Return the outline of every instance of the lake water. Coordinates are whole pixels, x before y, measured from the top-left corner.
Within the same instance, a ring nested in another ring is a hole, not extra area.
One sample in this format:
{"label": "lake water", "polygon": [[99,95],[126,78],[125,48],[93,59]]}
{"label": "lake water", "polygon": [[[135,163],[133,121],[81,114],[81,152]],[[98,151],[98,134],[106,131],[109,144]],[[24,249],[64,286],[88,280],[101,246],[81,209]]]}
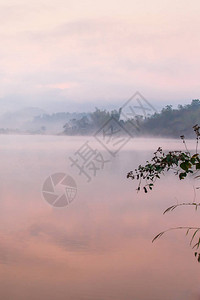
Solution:
{"label": "lake water", "polygon": [[[174,226],[200,226],[200,214],[191,207],[183,207],[163,216],[163,211],[169,206],[177,203],[194,201],[194,185],[198,184],[192,180],[182,181],[171,175],[167,175],[157,182],[153,191],[147,194],[136,192],[137,183],[126,179],[126,173],[151,158],[153,152],[161,145],[164,149],[184,149],[181,141],[175,140],[132,139],[114,157],[107,151],[92,137],[34,136],[13,136],[0,136],[0,163],[1,167],[0,178],[0,299],[9,300],[109,300],[200,300],[200,266],[194,256],[194,252],[189,245],[190,238],[180,231],[169,232],[155,243],[151,242],[154,236],[161,231]],[[73,177],[77,185],[77,196],[67,207],[57,208],[49,204],[42,195],[43,183],[49,175],[62,172]],[[95,175],[90,169],[91,181],[87,182],[88,178],[83,172],[80,176],[78,167],[72,166],[69,157],[75,158],[75,153],[87,142],[93,149],[97,149],[108,162]],[[189,142],[189,148],[193,147],[193,142]],[[199,201],[198,191],[195,200]]]}

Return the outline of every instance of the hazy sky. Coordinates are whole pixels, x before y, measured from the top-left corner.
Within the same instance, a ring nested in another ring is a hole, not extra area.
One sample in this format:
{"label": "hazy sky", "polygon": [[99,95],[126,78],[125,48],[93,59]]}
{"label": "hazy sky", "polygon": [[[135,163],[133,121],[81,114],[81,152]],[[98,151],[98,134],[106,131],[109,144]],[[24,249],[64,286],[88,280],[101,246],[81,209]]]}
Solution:
{"label": "hazy sky", "polygon": [[1,42],[0,53],[0,108],[5,109],[16,105],[48,107],[57,110],[62,109],[82,109],[86,102],[86,107],[98,105],[109,105],[126,101],[137,89],[152,103],[162,105],[169,103],[188,103],[192,98],[200,98],[200,0],[194,0],[150,0],[109,0],[93,1],[29,0],[10,0],[4,1],[0,0],[0,18],[1,22],[0,31]]}

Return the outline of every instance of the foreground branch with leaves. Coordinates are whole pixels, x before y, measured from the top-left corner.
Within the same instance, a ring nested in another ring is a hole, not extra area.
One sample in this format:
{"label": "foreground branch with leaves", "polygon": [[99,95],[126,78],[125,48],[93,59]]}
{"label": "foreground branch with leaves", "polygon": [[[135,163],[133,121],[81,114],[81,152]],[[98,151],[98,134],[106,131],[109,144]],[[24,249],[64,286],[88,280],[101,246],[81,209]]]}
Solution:
{"label": "foreground branch with leaves", "polygon": [[[167,153],[164,152],[161,147],[158,148],[150,162],[148,160],[144,166],[140,165],[135,171],[136,172],[131,171],[127,174],[127,178],[134,180],[135,179],[139,181],[137,191],[143,190],[146,193],[153,188],[156,180],[161,178],[165,173],[172,170],[176,176],[178,176],[180,180],[184,179],[189,175],[193,174],[194,178],[199,178],[200,176],[198,173],[200,169],[200,155],[198,152],[198,145],[200,137],[200,128],[197,123],[193,128],[196,136],[196,150],[194,154],[188,151],[187,145],[184,136],[180,136],[185,148],[185,151],[170,151]],[[196,234],[200,231],[200,227],[184,227],[184,226],[169,229],[159,233],[158,235],[154,237],[153,242],[159,238],[165,233],[169,231],[181,229],[182,230],[186,230],[186,236],[191,232],[192,234],[190,242],[190,246],[194,249],[198,250],[200,246],[200,237],[195,242]],[[183,203],[171,206],[165,210],[164,214],[173,210],[180,206],[186,206],[193,205],[197,209],[200,204],[195,202],[188,203]],[[194,251],[199,263],[200,261],[200,252]]]}

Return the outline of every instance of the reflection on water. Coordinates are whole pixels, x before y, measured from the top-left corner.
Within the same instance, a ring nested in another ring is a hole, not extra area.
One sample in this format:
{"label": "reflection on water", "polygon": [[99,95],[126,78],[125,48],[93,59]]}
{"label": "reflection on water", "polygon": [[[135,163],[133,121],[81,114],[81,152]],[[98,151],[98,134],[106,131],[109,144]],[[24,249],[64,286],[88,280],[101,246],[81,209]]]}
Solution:
{"label": "reflection on water", "polygon": [[[194,257],[193,252],[189,246],[189,240],[184,233],[178,232],[169,233],[154,244],[150,243],[152,239],[159,231],[170,227],[182,225],[199,226],[199,213],[190,208],[181,208],[167,215],[161,215],[165,208],[174,203],[193,200],[193,181],[181,182],[171,176],[166,176],[162,181],[158,182],[153,192],[148,194],[136,193],[136,183],[126,179],[126,173],[138,165],[151,157],[151,153],[158,147],[182,149],[182,145],[179,141],[153,140],[132,140],[89,184],[83,176],[79,176],[77,170],[69,166],[68,158],[85,142],[85,138],[34,136],[0,136],[1,142],[0,207],[0,299],[9,300],[45,299],[56,300],[108,300],[177,300],[200,299],[200,267]],[[75,200],[66,207],[61,209],[52,208],[42,197],[41,191],[44,180],[51,174],[57,172],[66,172],[75,178],[78,188],[78,194]],[[93,145],[104,151],[91,137]]]}

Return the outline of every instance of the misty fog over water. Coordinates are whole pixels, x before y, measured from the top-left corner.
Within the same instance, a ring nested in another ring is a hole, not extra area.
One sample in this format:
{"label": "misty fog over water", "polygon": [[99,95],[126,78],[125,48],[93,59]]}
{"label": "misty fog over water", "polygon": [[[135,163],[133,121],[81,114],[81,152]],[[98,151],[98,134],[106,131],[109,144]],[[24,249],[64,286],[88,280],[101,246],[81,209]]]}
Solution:
{"label": "misty fog over water", "polygon": [[[199,150],[200,128],[200,35],[200,1],[120,0],[50,0],[0,0],[0,168],[0,300],[200,300],[200,229],[199,225],[200,187],[200,155]],[[139,181],[147,171],[147,181]],[[153,178],[157,179],[153,188],[149,181]],[[155,164],[147,163],[153,156]],[[163,167],[166,172],[158,179]],[[136,171],[141,175],[135,178]]]}
{"label": "misty fog over water", "polygon": [[[199,226],[199,212],[191,208],[180,208],[173,212],[163,216],[163,212],[168,206],[178,203],[191,201],[195,195],[193,186],[199,184],[191,179],[183,182],[169,174],[157,182],[153,191],[147,194],[136,192],[137,183],[125,178],[128,172],[152,157],[152,153],[160,146],[167,150],[174,149],[183,149],[183,144],[178,140],[152,139],[131,139],[114,158],[92,137],[36,136],[0,135],[0,160],[2,171],[0,175],[0,224],[0,277],[0,298],[21,300],[34,299],[44,299],[97,300],[101,299],[126,300],[138,299],[140,300],[199,299],[200,291],[199,285],[200,271],[192,250],[189,246],[189,238],[185,236],[185,232],[177,231],[168,233],[158,241],[152,244],[153,237],[162,230],[177,226]],[[73,177],[77,185],[77,196],[67,207],[56,208],[47,203],[42,194],[43,184],[47,176],[59,172],[66,173]],[[79,175],[79,170],[69,161],[86,141],[91,147],[98,150],[108,162],[88,182],[84,174]],[[195,143],[189,140],[188,146],[191,150]],[[196,195],[198,202],[199,196],[198,191]]]}

